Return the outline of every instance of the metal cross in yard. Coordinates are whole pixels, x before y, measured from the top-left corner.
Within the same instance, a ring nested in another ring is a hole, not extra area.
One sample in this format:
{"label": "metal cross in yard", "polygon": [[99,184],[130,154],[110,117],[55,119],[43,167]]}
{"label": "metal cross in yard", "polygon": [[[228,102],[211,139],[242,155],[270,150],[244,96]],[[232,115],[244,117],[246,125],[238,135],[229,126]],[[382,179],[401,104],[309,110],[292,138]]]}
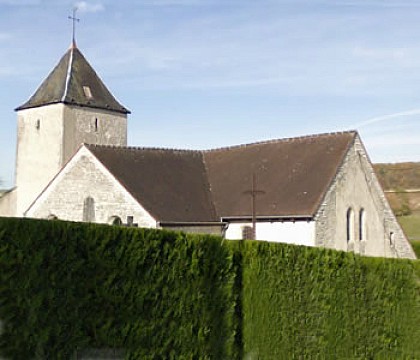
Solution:
{"label": "metal cross in yard", "polygon": [[259,190],[257,188],[256,179],[256,175],[257,174],[253,173],[252,178],[252,186],[251,190],[248,190],[244,192],[244,194],[251,195],[251,201],[252,221],[252,239],[255,240],[256,238],[256,196],[265,194],[265,191]]}

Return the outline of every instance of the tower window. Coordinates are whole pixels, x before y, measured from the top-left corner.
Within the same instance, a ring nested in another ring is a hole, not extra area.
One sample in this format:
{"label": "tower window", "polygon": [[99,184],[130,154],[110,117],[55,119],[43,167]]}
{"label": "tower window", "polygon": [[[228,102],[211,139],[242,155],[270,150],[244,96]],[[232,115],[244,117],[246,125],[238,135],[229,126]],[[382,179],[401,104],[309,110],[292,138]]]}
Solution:
{"label": "tower window", "polygon": [[96,133],[98,130],[98,120],[96,117],[94,123],[94,129]]}
{"label": "tower window", "polygon": [[41,123],[40,119],[37,119],[36,122],[36,126],[35,124],[36,130],[40,130]]}
{"label": "tower window", "polygon": [[93,97],[92,94],[91,90],[89,86],[83,86],[83,90],[85,95],[87,99],[91,99]]}

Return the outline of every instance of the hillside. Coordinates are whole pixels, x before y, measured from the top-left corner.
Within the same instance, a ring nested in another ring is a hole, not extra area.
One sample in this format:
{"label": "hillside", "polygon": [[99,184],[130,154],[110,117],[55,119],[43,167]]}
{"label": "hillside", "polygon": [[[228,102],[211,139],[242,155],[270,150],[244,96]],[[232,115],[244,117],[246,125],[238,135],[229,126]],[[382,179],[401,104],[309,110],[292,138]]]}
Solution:
{"label": "hillside", "polygon": [[406,162],[404,163],[382,164],[375,164],[374,168],[377,174],[379,180],[385,191],[386,190],[395,190],[420,189],[420,162]]}
{"label": "hillside", "polygon": [[383,164],[375,164],[374,167],[379,180],[384,190],[388,200],[408,238],[413,241],[420,240],[420,162],[407,162],[405,163]]}

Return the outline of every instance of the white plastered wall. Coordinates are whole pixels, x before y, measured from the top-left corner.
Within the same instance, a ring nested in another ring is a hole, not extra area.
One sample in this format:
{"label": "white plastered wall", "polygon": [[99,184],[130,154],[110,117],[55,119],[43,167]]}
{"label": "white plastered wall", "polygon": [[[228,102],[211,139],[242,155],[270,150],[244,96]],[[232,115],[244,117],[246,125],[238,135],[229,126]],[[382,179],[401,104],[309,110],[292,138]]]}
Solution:
{"label": "white plastered wall", "polygon": [[[256,239],[262,240],[300,245],[313,246],[315,245],[315,223],[312,221],[298,221],[294,222],[290,221],[283,221],[285,222],[277,221],[270,222],[257,222],[256,229]],[[247,222],[239,223],[231,222],[226,230],[225,237],[228,239],[242,239],[242,231],[245,226],[251,227],[253,223]]]}
{"label": "white plastered wall", "polygon": [[87,148],[83,146],[43,192],[30,208],[25,215],[29,217],[46,219],[54,216],[59,219],[73,221],[83,221],[84,200],[89,197],[94,199],[94,209],[95,217],[93,221],[97,223],[109,223],[113,217],[119,217],[124,223],[128,216],[133,216],[134,223],[142,227],[156,228],[156,221],[124,188],[92,154]]}
{"label": "white plastered wall", "polygon": [[63,110],[64,106],[61,104],[55,104],[46,106],[22,110],[18,111],[17,147],[16,164],[16,179],[17,195],[16,216],[22,216],[24,212],[42,190],[61,168],[62,164],[63,115]]}

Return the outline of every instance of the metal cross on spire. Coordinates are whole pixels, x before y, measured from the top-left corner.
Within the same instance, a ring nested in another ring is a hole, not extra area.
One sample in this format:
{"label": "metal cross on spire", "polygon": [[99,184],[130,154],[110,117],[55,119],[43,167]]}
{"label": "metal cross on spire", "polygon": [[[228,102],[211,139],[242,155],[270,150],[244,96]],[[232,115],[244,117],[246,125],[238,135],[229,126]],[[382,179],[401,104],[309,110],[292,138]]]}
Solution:
{"label": "metal cross on spire", "polygon": [[256,175],[254,172],[252,175],[252,186],[251,190],[248,190],[244,192],[244,194],[249,195],[251,195],[251,207],[252,215],[252,239],[255,240],[256,238],[256,196],[265,194],[265,191],[259,190],[257,188],[256,179]]}
{"label": "metal cross on spire", "polygon": [[76,22],[78,22],[81,20],[77,18],[76,17],[76,13],[78,9],[79,8],[75,7],[73,9],[73,14],[72,16],[68,16],[68,19],[72,20],[73,24],[72,31],[72,46],[75,47],[76,47],[75,35],[76,27]]}

